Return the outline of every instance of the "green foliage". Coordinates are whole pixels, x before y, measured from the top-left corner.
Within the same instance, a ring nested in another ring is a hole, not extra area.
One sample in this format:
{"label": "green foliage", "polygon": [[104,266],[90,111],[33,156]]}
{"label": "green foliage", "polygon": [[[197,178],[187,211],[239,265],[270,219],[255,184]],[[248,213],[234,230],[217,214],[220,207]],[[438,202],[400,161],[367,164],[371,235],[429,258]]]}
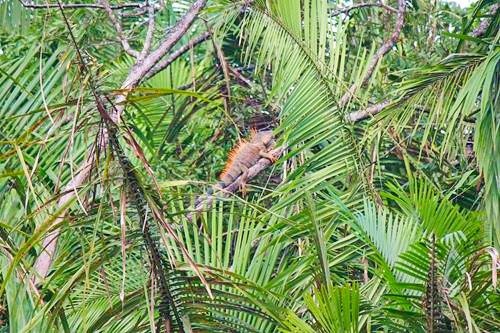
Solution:
{"label": "green foliage", "polygon": [[[106,123],[100,115],[91,82],[99,95],[113,99],[133,65],[133,58],[125,54],[104,11],[94,8],[65,11],[89,70],[83,73],[59,10],[28,10],[16,1],[0,1],[0,332],[149,332],[165,329],[167,320],[173,332],[497,332],[500,314],[497,280],[500,188],[498,87],[500,60],[498,44],[498,14],[491,14],[495,2],[484,0],[465,10],[441,1],[409,1],[402,36],[347,105],[339,107],[338,102],[352,84],[360,85],[370,60],[392,31],[394,12],[374,5],[340,13],[342,2],[327,0],[283,1],[209,1],[199,18],[173,49],[178,50],[194,37],[210,28],[213,37],[189,50],[167,67],[128,93],[122,123],[111,132],[112,145],[95,154],[91,150]],[[214,183],[232,146],[248,133],[252,117],[263,113],[274,121],[277,144],[285,149],[282,158],[248,184],[247,194],[237,193],[217,201],[190,221],[186,216],[197,196]],[[35,260],[42,252],[41,240],[56,229],[60,230],[59,244],[48,278],[35,285]],[[132,47],[139,47],[147,34],[146,16],[131,9],[115,10]],[[161,38],[191,5],[190,1],[172,1],[157,11],[155,37]],[[64,186],[70,182],[88,156],[95,156],[90,179],[82,186],[71,190],[78,194],[63,206],[58,205]],[[347,123],[346,114],[386,100],[390,106],[364,122]],[[478,36],[471,33],[488,22],[488,27]],[[385,1],[385,5],[396,8],[396,1]]]}
{"label": "green foliage", "polygon": [[303,321],[292,312],[289,313],[286,324],[287,328],[281,331],[286,332],[336,332],[351,333],[358,332],[360,304],[360,298],[359,287],[355,285],[348,285],[339,287],[324,287],[320,290],[314,289],[313,292],[314,298],[308,294],[304,296],[304,301],[313,318],[315,323],[312,327]]}

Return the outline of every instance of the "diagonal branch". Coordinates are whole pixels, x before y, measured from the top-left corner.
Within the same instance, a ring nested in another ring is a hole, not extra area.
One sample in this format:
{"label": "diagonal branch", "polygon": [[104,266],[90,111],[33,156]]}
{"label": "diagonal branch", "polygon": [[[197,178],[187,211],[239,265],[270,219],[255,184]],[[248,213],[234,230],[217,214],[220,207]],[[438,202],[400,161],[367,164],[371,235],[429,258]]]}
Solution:
{"label": "diagonal branch", "polygon": [[[218,197],[227,197],[231,194],[236,192],[247,182],[255,177],[270,165],[272,164],[270,160],[266,158],[261,158],[258,162],[247,170],[247,174],[244,176],[241,175],[230,184],[221,190],[210,195],[207,195],[198,202],[192,211],[185,216],[191,221],[195,216],[195,215],[206,209],[210,209],[214,201]],[[284,150],[283,146],[268,152],[277,159],[279,158]]]}
{"label": "diagonal branch", "polygon": [[[135,88],[143,78],[146,73],[151,70],[161,57],[171,50],[171,49],[186,32],[192,24],[200,11],[206,4],[207,0],[197,0],[181,19],[176,23],[171,32],[161,43],[159,47],[151,53],[141,62],[137,62],[131,69],[127,77],[123,83],[121,88],[130,89]],[[99,138],[97,143],[92,147],[88,156],[73,179],[63,188],[62,193],[66,193],[58,200],[58,208],[63,208],[75,197],[75,192],[85,184],[91,173],[97,151],[103,151],[107,146],[109,142],[109,137],[105,127],[102,134]],[[59,225],[64,219],[64,208],[61,213],[54,221],[54,228],[43,241],[43,249],[36,261],[34,267],[37,275],[36,278],[37,282],[44,279],[47,275],[53,261],[58,239],[60,232]],[[107,117],[113,123],[117,125],[121,119],[121,114],[125,108],[126,95],[120,95],[115,99],[114,104],[116,106],[111,114],[101,115]],[[107,0],[100,0],[107,12],[113,14]],[[59,3],[59,7],[64,18],[63,6]],[[76,42],[73,37],[73,42],[78,51]],[[69,30],[69,24],[67,24]]]}
{"label": "diagonal branch", "polygon": [[[38,284],[42,279],[46,277],[51,265],[60,232],[60,226],[64,219],[65,209],[55,219],[53,223],[55,227],[43,240],[42,245],[42,251],[36,261],[34,267],[37,274],[35,277],[35,284]],[[92,170],[94,153],[92,152],[83,165],[78,171],[73,179],[66,185],[62,191],[63,193],[57,202],[58,208],[67,207],[70,201],[75,198],[76,191],[78,191],[80,186],[85,183]]]}
{"label": "diagonal branch", "polygon": [[356,9],[371,7],[379,7],[391,12],[397,13],[396,9],[390,6],[386,5],[382,3],[361,3],[357,4],[354,4],[354,5],[336,10],[330,15],[335,16],[342,14],[348,14],[352,11]]}
{"label": "diagonal branch", "polygon": [[167,67],[173,62],[183,55],[185,53],[199,44],[207,40],[210,36],[210,32],[204,32],[204,33],[192,39],[187,43],[174,52],[167,58],[160,61],[152,68],[150,69],[144,77],[143,80],[144,81],[150,78]]}
{"label": "diagonal branch", "polygon": [[142,60],[147,54],[150,51],[154,34],[155,26],[155,12],[154,5],[149,2],[151,1],[147,1],[148,7],[148,27],[144,43],[143,48],[139,56],[139,60]]}
{"label": "diagonal branch", "polygon": [[346,116],[346,120],[352,122],[357,122],[367,118],[375,115],[379,113],[383,110],[388,106],[392,104],[393,103],[389,100],[385,100],[381,102],[370,106],[364,109],[356,111],[350,113]]}
{"label": "diagonal branch", "polygon": [[362,79],[360,84],[354,83],[348,90],[341,98],[339,102],[339,107],[342,108],[347,105],[347,104],[355,94],[359,88],[367,83],[371,77],[375,69],[384,55],[388,53],[397,41],[399,37],[404,24],[404,17],[406,8],[405,0],[398,0],[398,8],[397,12],[395,28],[390,38],[385,41],[373,56],[368,65],[365,74]]}
{"label": "diagonal branch", "polygon": [[[230,114],[230,110],[231,106],[230,107],[231,96],[230,85],[229,66],[221,47],[216,41],[213,35],[211,37],[212,42],[215,52],[217,58],[224,77],[225,85],[225,93],[221,91],[223,96],[224,102],[224,108],[227,114]],[[209,27],[206,28],[210,29]]]}
{"label": "diagonal branch", "polygon": [[[379,113],[383,110],[390,106],[395,106],[407,100],[412,96],[408,95],[401,98],[397,101],[391,101],[387,99],[379,103],[370,106],[364,109],[352,112],[345,116],[346,121],[357,122],[367,118],[372,117]],[[475,37],[479,37],[483,35],[488,29],[493,20],[495,15],[500,8],[500,4],[494,4],[490,9],[489,14],[493,18],[483,20],[477,28],[472,31],[471,36]]]}
{"label": "diagonal branch", "polygon": [[[386,99],[378,103],[369,106],[365,108],[360,110],[354,111],[346,115],[345,120],[351,122],[357,122],[373,116],[390,107],[395,107],[400,105],[405,102],[413,96],[413,94],[409,94],[407,95],[393,99]],[[416,105],[415,108],[425,112],[425,109]]]}
{"label": "diagonal branch", "polygon": [[117,33],[120,41],[125,52],[135,58],[139,58],[139,52],[131,48],[131,47],[128,42],[128,40],[124,34],[120,23],[117,18],[113,12],[109,3],[107,0],[98,0],[99,2],[107,13],[109,18],[114,26]]}
{"label": "diagonal branch", "polygon": [[[80,4],[61,4],[63,9],[74,9],[87,8],[102,9],[106,9],[102,4],[82,3]],[[42,4],[38,4],[28,3],[22,0],[19,0],[22,6],[26,8],[35,9],[59,9],[59,4],[48,4],[50,3]],[[127,9],[140,8],[144,7],[144,3],[126,3],[122,4],[110,6],[110,10],[118,10]]]}
{"label": "diagonal branch", "polygon": [[[153,51],[145,58],[143,62],[139,63],[134,66],[122,85],[121,89],[130,89],[134,88],[143,80],[145,76],[161,59],[164,55],[168,53],[187,31],[190,27],[202,8],[206,5],[207,0],[196,0],[185,14],[182,19],[178,21],[170,31],[170,32],[160,44],[157,49]],[[119,117],[124,108],[119,108],[118,117]],[[125,96],[124,96],[119,102],[125,102]]]}
{"label": "diagonal branch", "polygon": [[247,78],[236,69],[229,65],[228,67],[229,71],[240,85],[248,87],[252,87],[252,81]]}

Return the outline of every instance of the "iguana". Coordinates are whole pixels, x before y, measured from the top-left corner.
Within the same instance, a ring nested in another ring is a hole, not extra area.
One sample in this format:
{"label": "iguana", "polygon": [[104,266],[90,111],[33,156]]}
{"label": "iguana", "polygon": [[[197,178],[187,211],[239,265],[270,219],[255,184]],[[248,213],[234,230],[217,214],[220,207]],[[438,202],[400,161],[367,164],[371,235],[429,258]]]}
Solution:
{"label": "iguana", "polygon": [[[262,158],[266,158],[272,163],[276,162],[276,157],[270,153],[274,146],[274,136],[272,130],[259,130],[252,128],[249,140],[241,140],[230,152],[224,168],[216,185],[211,188],[207,191],[206,196],[198,197],[195,203],[194,211],[197,212],[203,208],[203,203],[215,192],[219,192],[232,183],[241,176],[242,178],[240,188],[241,192],[245,190],[246,177],[248,169],[256,164]],[[191,221],[192,215],[191,213],[187,215]]]}
{"label": "iguana", "polygon": [[220,182],[216,185],[221,188],[223,188],[235,181],[241,174],[244,179],[248,169],[257,163],[259,159],[266,158],[275,163],[276,158],[269,153],[274,143],[274,136],[272,130],[259,131],[252,128],[249,140],[241,140],[230,152],[224,169],[220,176]]}

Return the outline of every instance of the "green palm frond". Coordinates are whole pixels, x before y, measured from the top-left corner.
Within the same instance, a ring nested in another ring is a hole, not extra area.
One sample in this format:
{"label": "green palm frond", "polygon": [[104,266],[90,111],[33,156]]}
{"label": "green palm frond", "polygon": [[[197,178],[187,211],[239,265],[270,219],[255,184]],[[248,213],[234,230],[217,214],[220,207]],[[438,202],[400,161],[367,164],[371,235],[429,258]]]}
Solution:
{"label": "green palm frond", "polygon": [[[32,18],[30,11],[25,9],[22,5],[20,1],[10,0],[2,0],[0,3],[0,27],[3,29],[18,29],[22,32],[26,33],[29,25]],[[3,47],[0,43],[0,49]]]}
{"label": "green palm frond", "polygon": [[[194,46],[167,67],[128,92],[120,125],[115,128],[102,119],[92,93],[113,99],[130,71],[140,65],[122,49],[113,25],[101,7],[65,10],[88,71],[82,75],[60,10],[24,9],[18,1],[0,0],[0,332],[149,332],[165,330],[191,332],[425,332],[429,331],[494,332],[499,326],[498,253],[490,240],[498,241],[500,165],[498,161],[498,91],[500,54],[498,48],[498,9],[493,0],[481,0],[466,10],[440,0],[410,2],[405,13],[401,37],[379,63],[366,83],[363,78],[379,45],[386,39],[395,16],[395,1],[365,4],[325,0],[279,1],[209,0],[185,34],[164,57],[169,57],[200,33],[211,38]],[[246,135],[248,126],[261,111],[272,123],[278,146],[285,150],[281,159],[252,179],[248,189],[216,200],[193,220],[187,218],[194,196],[209,187],[227,159],[227,151]],[[116,8],[124,2],[110,3],[132,48],[139,49],[147,34],[150,5],[154,5],[153,47],[168,34],[195,0],[163,1],[142,2],[139,8]],[[57,249],[46,278],[36,286],[33,282],[42,239],[55,229],[60,230]],[[91,176],[74,190],[76,198],[60,206],[61,191],[74,177],[82,161],[94,157]],[[362,111],[376,100],[386,107],[370,121],[347,124],[347,112]],[[110,145],[104,149],[92,150],[104,125]],[[345,106],[343,97],[352,85],[358,88]]]}
{"label": "green palm frond", "polygon": [[[290,194],[282,206],[293,204],[304,193],[318,187],[327,180],[341,180],[356,168],[354,144],[343,124],[342,112],[336,107],[336,101],[349,81],[341,78],[346,69],[345,28],[341,20],[329,19],[326,1],[308,1],[303,3],[295,2],[278,2],[268,5],[263,2],[257,2],[246,12],[242,25],[241,38],[246,51],[245,62],[253,62],[256,66],[256,73],[264,73],[267,68],[272,68],[272,78],[268,103],[280,105],[280,125],[277,130],[278,140],[290,149],[285,158],[294,161],[299,167],[287,176],[287,180],[280,190],[284,194]],[[303,16],[304,24],[295,19]]]}
{"label": "green palm frond", "polygon": [[427,235],[434,233],[441,238],[451,234],[462,233],[471,238],[481,238],[480,227],[480,223],[476,214],[468,212],[451,201],[449,197],[437,192],[437,189],[426,180],[421,178],[416,179],[411,176],[407,190],[396,184],[391,184],[387,187],[391,190],[383,195],[394,201],[407,216],[411,217],[415,217],[420,223]]}
{"label": "green palm frond", "polygon": [[421,151],[428,146],[438,151],[441,159],[453,160],[457,158],[462,161],[472,157],[466,150],[468,146],[472,146],[481,172],[484,178],[484,203],[488,216],[488,228],[492,239],[498,239],[498,203],[500,199],[498,185],[499,163],[491,156],[496,156],[499,137],[497,113],[498,96],[497,77],[500,55],[497,49],[493,48],[486,54],[459,54],[450,56],[437,65],[423,70],[412,79],[402,83],[399,94],[404,100],[401,107],[397,107],[387,111],[381,117],[381,128],[393,126],[404,135],[421,143]]}
{"label": "green palm frond", "polygon": [[297,315],[290,311],[288,311],[283,321],[284,328],[279,330],[283,332],[344,332],[353,333],[358,332],[361,299],[358,285],[346,285],[339,287],[324,287],[320,289],[314,289],[312,295],[308,294],[304,294],[304,301],[314,321],[312,326],[298,317]]}
{"label": "green palm frond", "polygon": [[[182,239],[189,252],[198,264],[204,267],[209,276],[215,273],[216,280],[225,281],[220,287],[214,284],[215,292],[225,293],[227,297],[226,304],[231,303],[230,299],[232,294],[237,295],[243,300],[247,297],[251,299],[258,299],[272,308],[271,304],[278,305],[277,298],[262,293],[264,289],[246,289],[254,285],[265,285],[271,278],[280,260],[280,245],[265,249],[266,240],[261,238],[265,221],[258,217],[258,206],[237,204],[233,201],[229,203],[219,202],[209,211],[204,213],[200,216],[198,224],[190,224],[183,216],[175,213],[185,211],[184,204],[180,201],[176,200],[172,202],[173,214],[181,217],[179,222],[182,227],[178,232],[178,237]],[[243,309],[229,307],[225,310],[214,307],[214,311],[223,311],[225,317],[233,320],[255,331],[267,331],[276,324],[273,321],[259,313],[259,309],[250,307]],[[182,254],[171,248],[177,261],[184,262]],[[166,243],[167,248],[171,247],[171,242]]]}
{"label": "green palm frond", "polygon": [[375,204],[366,201],[362,211],[356,215],[356,222],[362,231],[370,240],[383,257],[388,266],[392,268],[398,260],[399,256],[407,250],[411,244],[415,243],[419,239],[422,232],[421,227],[413,216],[406,216],[396,213],[394,213],[382,208],[377,209]]}

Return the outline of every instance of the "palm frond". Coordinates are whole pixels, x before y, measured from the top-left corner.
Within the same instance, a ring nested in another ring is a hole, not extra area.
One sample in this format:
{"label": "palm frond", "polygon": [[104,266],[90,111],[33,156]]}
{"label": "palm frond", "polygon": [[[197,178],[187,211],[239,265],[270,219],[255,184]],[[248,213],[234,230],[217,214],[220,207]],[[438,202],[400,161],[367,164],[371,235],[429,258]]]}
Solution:
{"label": "palm frond", "polygon": [[[335,179],[340,181],[356,168],[354,144],[344,144],[352,141],[344,126],[342,113],[336,106],[336,101],[340,94],[333,89],[347,84],[338,74],[345,72],[345,28],[341,21],[329,18],[325,1],[308,1],[302,4],[297,2],[279,2],[268,6],[262,2],[257,2],[246,12],[242,26],[241,38],[246,51],[246,62],[253,61],[259,74],[269,67],[273,73],[268,103],[280,104],[280,117],[281,123],[277,131],[278,141],[291,149],[285,157],[301,166],[288,175],[285,185],[281,188],[282,194],[290,194],[282,206],[293,203],[304,193],[318,187],[323,181]],[[304,25],[296,18],[304,16]],[[291,192],[292,187],[300,190]],[[333,31],[340,31],[337,36]]]}
{"label": "palm frond", "polygon": [[359,288],[357,285],[347,285],[339,287],[325,287],[313,290],[313,295],[308,294],[304,295],[305,304],[313,319],[312,326],[305,322],[289,310],[283,322],[284,328],[280,329],[283,332],[347,332],[353,333],[358,331],[360,308],[361,302]]}

